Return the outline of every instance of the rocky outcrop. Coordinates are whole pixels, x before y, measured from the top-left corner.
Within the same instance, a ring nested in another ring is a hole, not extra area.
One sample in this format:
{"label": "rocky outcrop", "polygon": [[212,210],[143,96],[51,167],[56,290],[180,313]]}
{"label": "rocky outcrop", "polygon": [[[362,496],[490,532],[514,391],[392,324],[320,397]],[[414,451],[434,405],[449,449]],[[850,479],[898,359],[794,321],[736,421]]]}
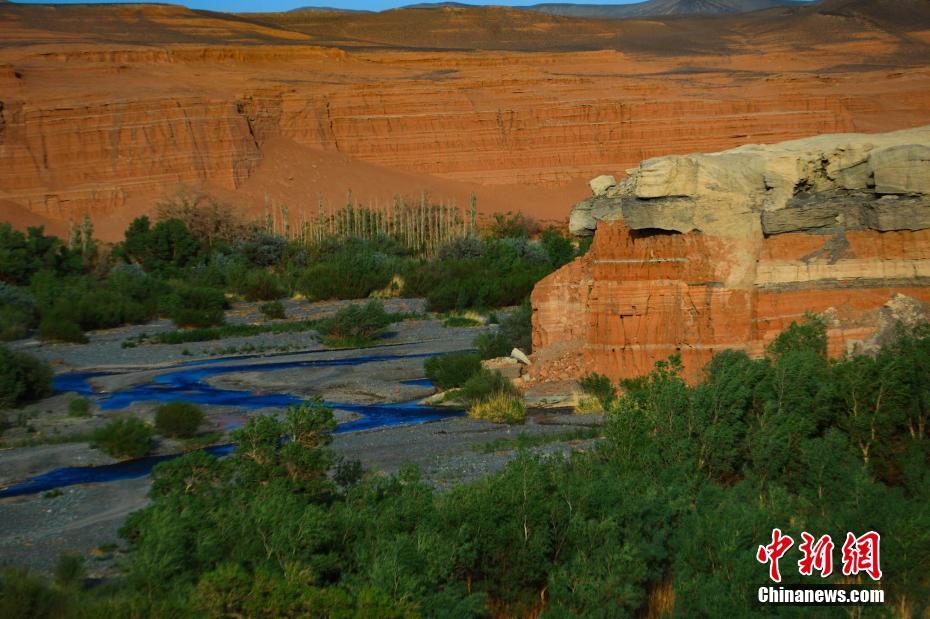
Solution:
{"label": "rocky outcrop", "polygon": [[556,373],[598,371],[617,378],[648,373],[655,363],[671,354],[681,354],[689,379],[697,378],[704,364],[718,351],[729,347],[758,355],[777,334],[807,312],[824,313],[829,319],[830,351],[835,354],[854,347],[870,348],[896,317],[925,317],[930,287],[930,127],[877,135],[855,134],[828,135],[765,146],[752,145],[718,153],[656,158],[644,161],[621,182],[574,207],[570,225],[574,234],[595,236],[590,252],[542,281],[533,292],[535,375],[538,380]]}

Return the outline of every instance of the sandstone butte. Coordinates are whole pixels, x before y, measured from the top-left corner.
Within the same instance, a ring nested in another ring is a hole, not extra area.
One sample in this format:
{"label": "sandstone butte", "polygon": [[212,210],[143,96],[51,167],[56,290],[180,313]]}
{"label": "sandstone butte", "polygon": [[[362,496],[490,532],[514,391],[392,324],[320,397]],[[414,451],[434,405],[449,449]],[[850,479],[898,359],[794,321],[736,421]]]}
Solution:
{"label": "sandstone butte", "polygon": [[227,15],[164,5],[0,5],[0,219],[22,226],[43,223],[60,235],[70,221],[89,213],[104,240],[117,240],[130,220],[182,186],[200,188],[260,215],[270,205],[287,204],[292,214],[345,203],[347,189],[364,204],[421,192],[463,205],[474,191],[484,212],[520,210],[542,219],[565,219],[568,205],[584,196],[586,179],[662,155],[720,150],[748,142],[772,142],[823,133],[896,130],[930,123],[930,4],[925,0],[826,0],[819,4],[733,16],[618,20],[571,19],[503,8],[409,9],[368,15],[314,11],[260,15]]}
{"label": "sandstone butte", "polygon": [[733,348],[758,357],[777,334],[810,311],[827,319],[830,354],[869,349],[891,334],[898,320],[910,325],[927,318],[930,299],[930,126],[890,133],[826,135],[769,145],[749,145],[717,153],[647,159],[617,184],[603,177],[590,185],[598,194],[574,206],[570,226],[575,235],[595,234],[590,251],[540,282],[532,293],[534,358],[533,380],[542,381],[596,371],[617,379],[647,374],[657,361],[680,354],[688,380],[696,380],[714,353]]}

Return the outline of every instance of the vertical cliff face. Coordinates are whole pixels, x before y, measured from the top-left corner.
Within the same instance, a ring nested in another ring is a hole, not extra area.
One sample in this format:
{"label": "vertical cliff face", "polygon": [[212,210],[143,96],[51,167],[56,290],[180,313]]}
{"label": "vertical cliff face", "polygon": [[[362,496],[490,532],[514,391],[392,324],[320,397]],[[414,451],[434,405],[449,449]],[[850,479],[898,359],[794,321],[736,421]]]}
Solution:
{"label": "vertical cliff face", "polygon": [[606,180],[594,185],[600,194],[575,206],[572,217],[573,233],[595,235],[590,252],[542,281],[533,292],[534,344],[539,360],[535,378],[545,380],[594,370],[616,378],[639,376],[670,355],[681,355],[688,378],[697,379],[704,364],[720,349],[740,349],[757,356],[779,332],[809,312],[822,313],[828,321],[830,352],[836,355],[850,348],[871,346],[898,319],[914,321],[925,317],[930,295],[930,127],[888,134],[823,136],[770,146],[748,146],[716,154],[658,158],[644,162],[619,185]]}
{"label": "vertical cliff face", "polygon": [[103,214],[121,207],[127,196],[157,192],[163,187],[181,183],[209,181],[233,189],[247,178],[262,157],[246,117],[239,113],[234,103],[195,97],[153,101],[120,101],[41,106],[14,101],[0,110],[0,187],[5,194],[31,211],[48,217],[67,219],[87,211]]}

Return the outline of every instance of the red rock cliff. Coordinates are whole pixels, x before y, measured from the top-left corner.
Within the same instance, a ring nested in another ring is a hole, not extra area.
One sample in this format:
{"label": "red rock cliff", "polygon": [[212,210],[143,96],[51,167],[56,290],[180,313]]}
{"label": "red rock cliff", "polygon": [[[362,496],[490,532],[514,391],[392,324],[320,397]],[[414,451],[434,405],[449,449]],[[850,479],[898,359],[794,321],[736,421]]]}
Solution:
{"label": "red rock cliff", "polygon": [[779,332],[808,312],[821,313],[828,319],[830,352],[835,355],[854,347],[871,345],[875,337],[895,319],[915,320],[925,317],[930,295],[930,127],[888,134],[826,136],[769,146],[752,146],[714,154],[646,160],[619,185],[604,177],[592,185],[600,194],[576,206],[571,220],[574,233],[595,234],[591,251],[539,283],[533,293],[536,379],[563,379],[595,370],[617,379],[650,372],[655,362],[679,353],[688,377],[693,380],[716,351],[739,348],[757,356]]}
{"label": "red rock cliff", "polygon": [[[301,201],[315,205],[319,192],[343,201],[347,190],[372,189],[371,166],[399,172],[397,187],[381,187],[382,200],[399,190],[418,193],[428,179],[465,195],[486,188],[497,210],[520,209],[542,217],[562,217],[566,202],[551,189],[665,154],[729,148],[749,140],[774,141],[837,131],[886,131],[930,122],[930,79],[922,30],[901,35],[867,24],[803,10],[777,21],[774,32],[764,15],[738,21],[600,22],[548,19],[532,27],[522,24],[507,37],[511,51],[477,51],[462,31],[434,30],[436,41],[404,27],[394,45],[315,48],[321,23],[302,32],[174,7],[112,6],[52,7],[10,4],[0,7],[0,201],[50,219],[66,220],[145,208],[181,183],[202,184],[236,201],[261,203],[265,193],[294,207]],[[319,152],[362,164],[340,175],[313,175]],[[385,33],[384,21],[400,17],[391,12],[365,20],[363,41]],[[464,46],[461,51],[433,52],[437,41],[453,37]],[[547,40],[584,42],[583,53],[570,46],[538,47]],[[455,12],[475,27],[486,25],[481,13]],[[676,35],[656,40],[658,31],[692,32],[685,41]],[[278,143],[297,144],[281,155]],[[355,18],[340,16],[332,28]],[[537,15],[520,11],[521,21]],[[850,55],[864,60],[849,65]]]}

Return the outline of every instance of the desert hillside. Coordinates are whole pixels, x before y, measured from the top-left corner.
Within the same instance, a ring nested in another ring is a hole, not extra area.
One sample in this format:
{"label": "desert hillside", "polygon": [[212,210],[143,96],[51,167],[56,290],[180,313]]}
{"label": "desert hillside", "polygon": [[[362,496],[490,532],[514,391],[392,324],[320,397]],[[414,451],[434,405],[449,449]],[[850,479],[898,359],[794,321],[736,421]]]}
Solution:
{"label": "desert hillside", "polygon": [[925,1],[827,0],[815,6],[787,7],[726,16],[674,16],[644,20],[577,19],[504,8],[428,8],[369,13],[312,11],[240,16],[153,5],[0,6],[0,202],[6,219],[60,227],[90,212],[104,238],[118,236],[131,218],[181,186],[201,187],[256,214],[277,203],[297,209],[344,203],[348,191],[365,204],[426,191],[436,199],[464,204],[474,192],[483,211],[522,210],[542,219],[566,217],[571,203],[585,196],[584,180],[605,172],[617,174],[648,157],[723,149],[750,142],[770,142],[823,133],[894,130],[930,123],[930,3]]}

